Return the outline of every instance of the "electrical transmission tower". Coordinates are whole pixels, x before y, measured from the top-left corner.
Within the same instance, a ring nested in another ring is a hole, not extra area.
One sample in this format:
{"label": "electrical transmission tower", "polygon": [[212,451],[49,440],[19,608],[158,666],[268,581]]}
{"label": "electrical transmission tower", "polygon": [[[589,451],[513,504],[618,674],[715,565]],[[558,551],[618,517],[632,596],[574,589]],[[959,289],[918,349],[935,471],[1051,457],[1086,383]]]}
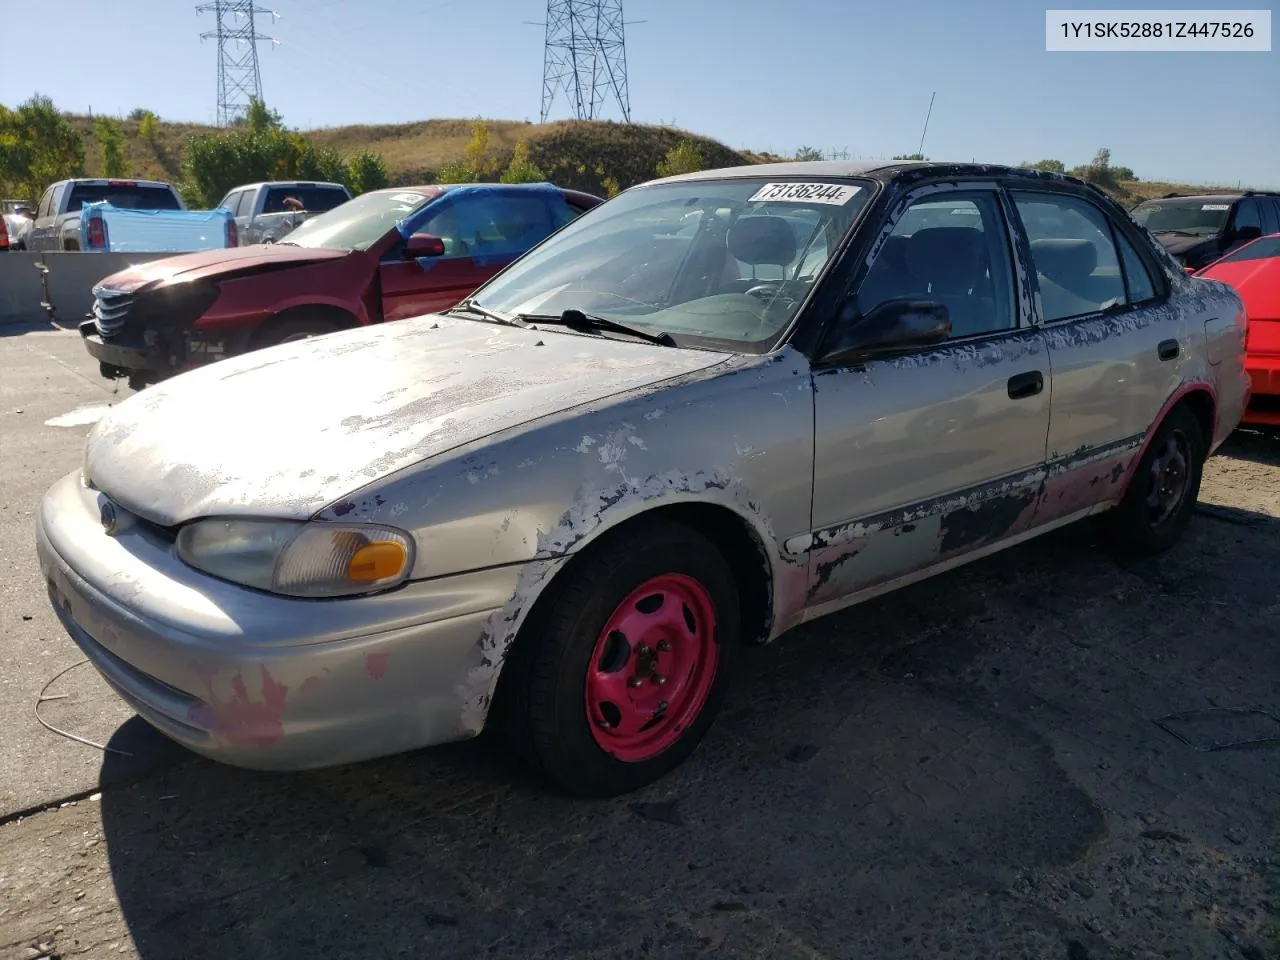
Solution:
{"label": "electrical transmission tower", "polygon": [[246,112],[252,99],[263,100],[257,47],[258,41],[278,42],[273,38],[256,33],[255,16],[261,14],[277,18],[273,11],[256,6],[253,0],[213,0],[195,7],[198,14],[215,13],[216,29],[201,34],[201,39],[216,39],[219,47],[217,121],[219,126],[226,126]]}
{"label": "electrical transmission tower", "polygon": [[548,0],[546,9],[543,88],[541,121],[545,123],[558,90],[563,90],[572,105],[576,119],[590,120],[599,119],[601,109],[610,93],[616,99],[625,122],[630,122],[630,112],[622,0]]}

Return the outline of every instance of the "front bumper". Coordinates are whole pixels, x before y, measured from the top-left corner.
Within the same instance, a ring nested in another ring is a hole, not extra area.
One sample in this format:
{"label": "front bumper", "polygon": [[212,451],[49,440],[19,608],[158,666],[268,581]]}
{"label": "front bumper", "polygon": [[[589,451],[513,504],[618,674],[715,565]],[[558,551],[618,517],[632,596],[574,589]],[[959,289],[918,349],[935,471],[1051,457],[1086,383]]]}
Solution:
{"label": "front bumper", "polygon": [[176,372],[179,361],[170,348],[157,342],[149,344],[142,340],[111,339],[106,341],[98,331],[94,320],[86,320],[78,326],[87,351],[100,363],[126,372],[167,373]]}
{"label": "front bumper", "polygon": [[1246,359],[1246,368],[1252,384],[1252,393],[1249,403],[1240,422],[1255,425],[1280,426],[1280,357],[1261,357],[1251,356]]}
{"label": "front bumper", "polygon": [[239,767],[281,770],[331,766],[475,736],[479,729],[467,706],[478,698],[468,679],[481,663],[480,642],[488,617],[515,593],[520,567],[511,567],[410,584],[379,596],[315,601],[277,597],[210,578],[178,560],[165,533],[138,521],[109,537],[99,519],[100,493],[82,485],[78,472],[60,479],[45,495],[38,518],[37,553],[52,602],[69,634],[114,690],[156,729],[197,753]]}

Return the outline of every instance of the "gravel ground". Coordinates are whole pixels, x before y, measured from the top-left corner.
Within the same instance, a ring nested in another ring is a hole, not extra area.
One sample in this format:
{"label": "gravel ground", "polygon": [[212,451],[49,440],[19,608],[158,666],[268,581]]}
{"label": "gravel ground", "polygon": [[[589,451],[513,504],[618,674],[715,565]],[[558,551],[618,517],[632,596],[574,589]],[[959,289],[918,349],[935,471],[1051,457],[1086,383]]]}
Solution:
{"label": "gravel ground", "polygon": [[[249,773],[173,752],[140,772],[137,760],[48,737],[41,747],[80,800],[0,821],[0,957],[114,957],[747,958],[1159,958],[1280,960],[1280,771],[1273,742],[1208,749],[1216,743],[1280,736],[1280,595],[1280,439],[1243,431],[1207,466],[1201,513],[1181,547],[1154,561],[1119,564],[1092,545],[1087,526],[1067,530],[803,628],[768,648],[749,651],[726,710],[699,752],[671,778],[635,796],[598,804],[551,797],[496,746],[482,741],[297,776]],[[90,671],[83,667],[58,681],[68,722],[103,725]],[[155,742],[137,720],[110,723],[109,744],[154,756]],[[0,750],[6,784],[42,760],[10,746]],[[82,785],[64,757],[91,758],[103,789]],[[0,544],[20,565],[30,542]],[[3,697],[34,697],[33,679]],[[58,666],[76,659],[58,646]]]}

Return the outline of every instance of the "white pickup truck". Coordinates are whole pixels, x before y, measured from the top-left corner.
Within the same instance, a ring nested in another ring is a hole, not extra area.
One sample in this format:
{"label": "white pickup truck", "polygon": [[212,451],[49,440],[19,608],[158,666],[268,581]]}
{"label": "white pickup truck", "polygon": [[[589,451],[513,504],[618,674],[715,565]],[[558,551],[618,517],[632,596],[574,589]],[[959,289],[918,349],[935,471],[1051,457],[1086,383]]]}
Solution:
{"label": "white pickup truck", "polygon": [[310,215],[326,212],[353,198],[350,191],[341,184],[329,182],[273,181],[238,186],[229,191],[218,206],[229,210],[236,223],[239,246],[261,243],[278,241]]}
{"label": "white pickup truck", "polygon": [[183,211],[185,207],[176,189],[170,183],[158,181],[102,179],[71,179],[57,182],[46,189],[38,205],[35,218],[25,238],[25,249],[38,252],[82,249],[81,210],[86,205],[106,203],[118,209],[134,211]]}

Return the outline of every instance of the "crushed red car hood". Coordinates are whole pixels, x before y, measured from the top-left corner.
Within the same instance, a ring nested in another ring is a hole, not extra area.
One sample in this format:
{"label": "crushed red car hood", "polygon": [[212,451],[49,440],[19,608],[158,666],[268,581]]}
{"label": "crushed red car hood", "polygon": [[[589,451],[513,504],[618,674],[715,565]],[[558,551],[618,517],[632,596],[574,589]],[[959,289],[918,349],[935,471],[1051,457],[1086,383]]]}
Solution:
{"label": "crushed red car hood", "polygon": [[259,244],[250,246],[188,253],[135,265],[104,278],[98,286],[122,293],[134,293],[147,286],[178,280],[187,281],[214,278],[224,275],[252,271],[256,268],[306,264],[326,260],[339,259],[349,255],[346,251],[273,244]]}

